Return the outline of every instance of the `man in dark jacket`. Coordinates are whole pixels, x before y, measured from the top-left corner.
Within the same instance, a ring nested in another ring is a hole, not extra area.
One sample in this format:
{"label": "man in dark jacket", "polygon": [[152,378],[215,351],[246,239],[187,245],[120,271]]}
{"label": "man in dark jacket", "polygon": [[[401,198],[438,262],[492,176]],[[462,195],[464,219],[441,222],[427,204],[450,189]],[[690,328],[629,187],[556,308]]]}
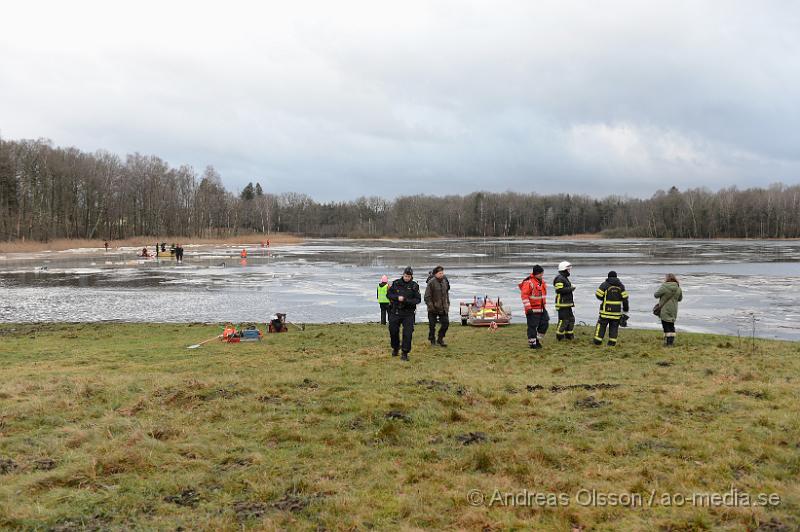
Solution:
{"label": "man in dark jacket", "polygon": [[[432,271],[427,280],[426,291],[424,297],[428,312],[429,328],[429,334],[428,338],[432,346],[438,345],[445,348],[447,345],[444,338],[449,327],[449,315],[448,317],[450,303],[449,296],[450,285],[442,266],[437,266]],[[436,331],[436,324],[438,320],[440,327],[437,340]]]}
{"label": "man in dark jacket", "polygon": [[606,280],[600,285],[596,291],[596,297],[601,301],[599,318],[596,327],[595,336],[593,340],[595,345],[601,345],[607,328],[609,332],[608,346],[616,346],[619,327],[623,314],[629,310],[628,295],[622,282],[619,280],[615,271],[610,271]]}
{"label": "man in dark jacket", "polygon": [[409,361],[408,355],[412,347],[412,338],[414,326],[416,305],[422,300],[418,284],[413,281],[413,271],[410,266],[405,268],[402,278],[394,280],[386,294],[390,301],[389,322],[389,329],[392,352],[392,356],[396,356],[401,348],[400,335],[400,327],[403,327],[402,344],[402,360]]}
{"label": "man in dark jacket", "polygon": [[574,331],[575,319],[573,310],[574,304],[573,293],[576,287],[572,285],[569,279],[572,266],[569,262],[564,261],[559,264],[559,271],[553,282],[556,294],[555,305],[558,315],[558,327],[556,333],[556,338],[559,342],[564,339],[570,340],[574,340]]}

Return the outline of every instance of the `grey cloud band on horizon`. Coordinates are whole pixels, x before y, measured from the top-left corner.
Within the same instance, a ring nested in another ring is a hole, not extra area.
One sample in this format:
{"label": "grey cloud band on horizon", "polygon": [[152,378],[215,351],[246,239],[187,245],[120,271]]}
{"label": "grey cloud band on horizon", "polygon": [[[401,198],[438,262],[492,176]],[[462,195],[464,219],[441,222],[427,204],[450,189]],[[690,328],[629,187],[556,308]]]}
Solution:
{"label": "grey cloud band on horizon", "polygon": [[795,96],[800,88],[800,6],[787,2],[673,2],[668,5],[612,1],[588,8],[585,2],[364,2],[269,4],[255,9],[243,1],[219,5],[192,2],[110,4],[94,1],[67,6],[51,1],[8,7],[8,29],[0,37],[0,132],[10,138],[50,137],[56,144],[123,154],[136,152],[158,155],[174,165],[216,166],[228,188],[241,189],[248,181],[260,181],[269,192],[298,191],[322,200],[350,199],[360,195],[447,194],[483,189],[646,196],[668,186],[765,186],[773,182],[797,183],[800,169],[800,107]]}

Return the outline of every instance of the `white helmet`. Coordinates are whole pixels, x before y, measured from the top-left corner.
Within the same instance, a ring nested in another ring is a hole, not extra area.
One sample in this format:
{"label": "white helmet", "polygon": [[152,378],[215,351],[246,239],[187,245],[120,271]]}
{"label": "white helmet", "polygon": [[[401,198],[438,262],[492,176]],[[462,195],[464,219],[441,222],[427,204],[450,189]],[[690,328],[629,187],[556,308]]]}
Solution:
{"label": "white helmet", "polygon": [[571,263],[570,263],[566,261],[562,261],[558,266],[558,271],[563,271],[570,270],[572,266]]}

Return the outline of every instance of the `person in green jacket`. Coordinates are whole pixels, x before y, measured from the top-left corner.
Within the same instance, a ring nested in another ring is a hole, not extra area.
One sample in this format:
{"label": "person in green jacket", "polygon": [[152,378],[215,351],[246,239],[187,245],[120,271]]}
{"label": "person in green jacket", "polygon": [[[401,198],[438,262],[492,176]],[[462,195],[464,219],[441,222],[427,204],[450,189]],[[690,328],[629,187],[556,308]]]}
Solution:
{"label": "person in green jacket", "polygon": [[388,276],[383,275],[380,282],[377,287],[377,300],[379,304],[381,313],[381,319],[380,323],[385,326],[387,323],[386,319],[390,301],[387,296],[388,288]]}
{"label": "person in green jacket", "polygon": [[661,308],[660,317],[664,334],[664,345],[671,348],[674,344],[676,334],[675,329],[675,322],[677,318],[678,310],[678,304],[682,299],[682,291],[675,275],[671,273],[666,275],[665,282],[654,292],[654,297],[659,299],[659,305]]}

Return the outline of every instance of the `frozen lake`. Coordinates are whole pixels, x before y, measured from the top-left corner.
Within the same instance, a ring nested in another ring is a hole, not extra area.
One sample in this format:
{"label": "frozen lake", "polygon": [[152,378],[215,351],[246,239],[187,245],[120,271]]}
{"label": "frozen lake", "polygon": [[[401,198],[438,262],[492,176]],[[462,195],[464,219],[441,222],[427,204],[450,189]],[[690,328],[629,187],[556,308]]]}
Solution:
{"label": "frozen lake", "polygon": [[[0,322],[94,321],[181,322],[266,321],[273,312],[287,312],[290,322],[365,322],[378,320],[375,286],[384,273],[394,280],[405,265],[411,265],[423,290],[428,270],[442,263],[452,284],[451,301],[470,300],[476,295],[499,296],[513,312],[516,324],[524,321],[517,286],[536,262],[545,266],[545,279],[550,286],[560,260],[573,262],[577,321],[595,323],[598,305],[593,293],[610,269],[616,270],[631,296],[631,327],[661,327],[650,311],[656,300],[652,296],[666,272],[676,273],[685,292],[678,319],[678,329],[750,336],[755,322],[756,336],[800,340],[800,241],[506,240],[325,240],[273,247],[269,253],[253,245],[246,261],[239,260],[240,247],[187,247],[183,266],[171,260],[137,260],[133,248],[109,251],[91,250],[0,255]],[[418,321],[426,320],[424,305],[418,311]],[[458,304],[451,306],[451,319],[457,319]],[[553,297],[548,297],[548,307],[554,320]]]}

